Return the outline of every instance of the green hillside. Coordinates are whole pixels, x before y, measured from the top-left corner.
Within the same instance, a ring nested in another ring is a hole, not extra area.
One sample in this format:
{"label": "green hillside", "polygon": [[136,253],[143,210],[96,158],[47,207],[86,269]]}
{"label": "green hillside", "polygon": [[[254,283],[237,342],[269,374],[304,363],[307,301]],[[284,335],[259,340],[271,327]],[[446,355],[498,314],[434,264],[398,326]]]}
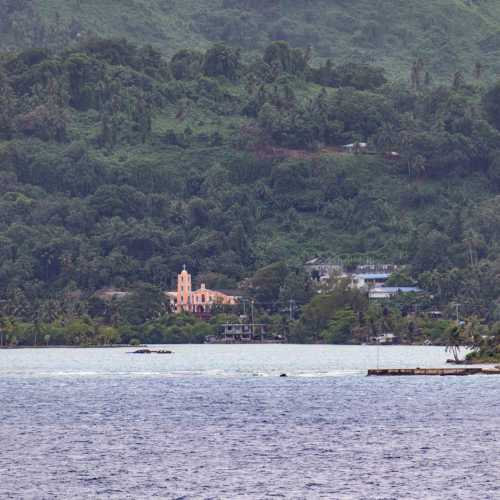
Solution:
{"label": "green hillside", "polygon": [[[158,342],[201,341],[226,315],[209,324],[169,314],[163,291],[174,287],[177,273],[185,263],[198,281],[220,288],[242,287],[255,302],[257,316],[296,341],[362,342],[376,333],[394,331],[407,341],[442,341],[448,333],[453,342],[491,342],[484,351],[496,356],[500,334],[500,84],[493,82],[498,37],[495,19],[500,10],[493,2],[434,2],[429,6],[399,2],[272,2],[259,0],[212,2],[169,1],[75,2],[1,0],[0,32],[5,50],[0,55],[0,332],[8,332],[8,343],[34,343],[43,336],[47,343],[93,344],[135,339]],[[337,284],[333,293],[315,294],[303,262],[317,256],[343,258],[352,265],[369,260],[406,266],[393,285],[415,284],[427,292],[422,296],[401,297],[383,307],[371,306],[364,295]],[[449,320],[459,303],[462,315],[470,318],[466,326],[428,320],[425,311],[440,309]],[[109,287],[131,291],[127,300],[107,302],[97,293]],[[407,315],[418,308],[421,317]]]}
{"label": "green hillside", "polygon": [[[3,314],[26,321],[50,322],[62,317],[96,317],[103,321],[139,325],[156,317],[161,306],[159,291],[174,287],[177,272],[184,264],[209,286],[234,287],[245,281],[262,306],[278,312],[291,298],[304,305],[311,296],[302,264],[316,255],[345,256],[353,262],[369,259],[406,265],[414,280],[434,297],[428,306],[453,309],[458,300],[464,314],[477,314],[490,323],[500,318],[499,260],[500,234],[500,86],[471,85],[458,73],[450,86],[434,86],[424,79],[414,87],[388,82],[379,68],[365,65],[309,66],[307,51],[292,49],[283,42],[273,43],[250,64],[240,52],[219,44],[205,52],[182,50],[167,60],[150,48],[138,48],[128,43],[94,39],[58,54],[38,49],[0,57],[0,297]],[[117,313],[95,302],[94,292],[109,287],[140,289],[136,305]],[[358,141],[369,143],[367,154],[348,154],[341,146]],[[299,338],[317,335],[335,309],[330,308],[322,327]],[[363,309],[357,319],[368,317]]]}
{"label": "green hillside", "polygon": [[315,60],[330,58],[335,62],[375,63],[384,66],[391,75],[408,78],[411,64],[420,57],[431,77],[451,79],[456,70],[470,76],[477,61],[490,77],[498,73],[500,66],[500,4],[495,0],[440,0],[415,2],[396,0],[227,0],[77,0],[0,0],[0,44],[3,48],[14,47],[45,46],[61,48],[92,33],[104,37],[124,37],[137,44],[151,44],[169,57],[182,48],[206,48],[215,42],[222,42],[242,49],[248,54],[261,50],[271,41],[284,40],[297,47],[311,47]]}

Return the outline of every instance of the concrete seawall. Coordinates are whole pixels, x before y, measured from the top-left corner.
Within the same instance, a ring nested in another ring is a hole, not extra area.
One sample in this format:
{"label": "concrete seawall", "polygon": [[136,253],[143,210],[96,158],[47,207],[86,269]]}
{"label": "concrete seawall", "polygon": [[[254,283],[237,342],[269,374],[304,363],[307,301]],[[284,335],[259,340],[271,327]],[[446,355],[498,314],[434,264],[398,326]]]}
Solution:
{"label": "concrete seawall", "polygon": [[368,376],[464,376],[481,374],[492,375],[500,375],[500,369],[496,368],[466,367],[468,368],[425,368],[403,369],[372,369],[368,370]]}

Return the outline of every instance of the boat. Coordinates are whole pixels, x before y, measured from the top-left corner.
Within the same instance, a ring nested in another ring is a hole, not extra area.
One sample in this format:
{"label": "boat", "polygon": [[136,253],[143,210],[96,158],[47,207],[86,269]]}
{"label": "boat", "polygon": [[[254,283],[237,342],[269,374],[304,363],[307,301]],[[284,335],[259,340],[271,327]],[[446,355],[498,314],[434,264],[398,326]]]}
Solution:
{"label": "boat", "polygon": [[139,349],[130,353],[131,354],[173,354],[173,351],[167,350],[162,350],[164,349],[158,350],[152,350],[145,348],[141,349]]}

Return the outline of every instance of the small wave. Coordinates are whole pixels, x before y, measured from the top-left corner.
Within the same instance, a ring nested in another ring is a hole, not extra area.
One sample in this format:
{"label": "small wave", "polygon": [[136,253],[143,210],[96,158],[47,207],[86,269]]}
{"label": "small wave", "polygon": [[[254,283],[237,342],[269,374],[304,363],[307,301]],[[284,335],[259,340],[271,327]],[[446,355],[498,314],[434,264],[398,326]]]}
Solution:
{"label": "small wave", "polygon": [[106,375],[111,374],[106,372],[88,371],[38,371],[34,372],[28,371],[3,371],[1,373],[2,377],[12,377],[35,378],[47,378],[70,377],[97,377]]}
{"label": "small wave", "polygon": [[305,372],[303,371],[293,372],[279,371],[257,372],[252,374],[253,376],[258,377],[277,377],[282,374],[286,374],[288,378],[289,377],[294,378],[325,378],[336,377],[355,376],[359,376],[366,375],[366,371],[356,370],[333,370],[331,371],[309,371]]}
{"label": "small wave", "polygon": [[40,372],[10,371],[10,372],[1,372],[2,377],[31,378],[98,378],[121,377],[154,377],[167,376],[171,375],[170,373],[160,372],[133,372],[89,371],[50,371]]}
{"label": "small wave", "polygon": [[340,377],[361,375],[365,375],[366,373],[365,371],[355,370],[332,370],[334,371],[320,372],[302,372],[295,375],[291,374],[291,376],[295,376],[303,378],[317,378]]}
{"label": "small wave", "polygon": [[283,371],[271,370],[254,372],[256,371],[212,369],[210,370],[184,370],[162,371],[91,371],[87,370],[83,371],[70,370],[40,371],[5,371],[0,373],[4,377],[27,378],[128,378],[179,378],[196,377],[219,378],[243,378],[250,377],[275,378],[286,373],[287,376],[293,378],[326,378],[364,375],[365,372],[357,370],[306,371]]}

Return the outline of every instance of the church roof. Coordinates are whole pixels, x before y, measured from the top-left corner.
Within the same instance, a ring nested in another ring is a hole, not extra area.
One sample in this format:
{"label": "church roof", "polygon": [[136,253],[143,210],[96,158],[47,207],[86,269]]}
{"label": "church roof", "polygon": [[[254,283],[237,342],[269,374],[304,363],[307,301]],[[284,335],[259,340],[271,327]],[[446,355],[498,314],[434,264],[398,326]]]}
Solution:
{"label": "church roof", "polygon": [[212,290],[221,293],[225,295],[238,297],[242,297],[247,295],[247,293],[245,290],[237,289],[216,289]]}
{"label": "church roof", "polygon": [[198,288],[197,290],[193,290],[193,293],[196,293],[209,292],[222,294],[228,296],[237,297],[241,297],[246,295],[246,292],[244,290],[236,289],[226,289],[204,288]]}

